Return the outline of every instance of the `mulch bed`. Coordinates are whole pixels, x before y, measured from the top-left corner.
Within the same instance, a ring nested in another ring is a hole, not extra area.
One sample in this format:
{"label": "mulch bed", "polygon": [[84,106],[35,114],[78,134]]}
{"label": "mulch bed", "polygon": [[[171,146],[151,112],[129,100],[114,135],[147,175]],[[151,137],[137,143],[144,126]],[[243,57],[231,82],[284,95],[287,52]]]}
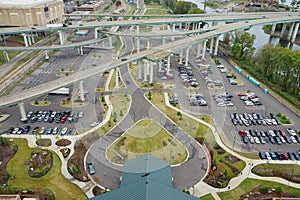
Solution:
{"label": "mulch bed", "polygon": [[31,153],[31,157],[26,163],[29,167],[28,175],[31,177],[41,177],[45,175],[51,168],[53,164],[53,156],[51,151],[43,150],[35,150]]}
{"label": "mulch bed", "polygon": [[58,146],[67,146],[71,144],[71,141],[67,139],[62,139],[58,140],[55,144]]}
{"label": "mulch bed", "polygon": [[16,153],[18,149],[18,147],[12,143],[8,141],[7,140],[7,144],[1,144],[0,147],[0,163],[1,161],[0,170],[0,185],[1,185],[7,182],[8,178],[8,175],[6,170],[6,166],[8,162]]}
{"label": "mulch bed", "polygon": [[100,138],[100,136],[96,133],[92,133],[84,137],[76,142],[74,148],[74,152],[70,159],[68,161],[68,165],[67,163],[69,173],[76,179],[80,181],[85,181],[83,182],[89,181],[89,179],[86,171],[84,167],[84,158],[86,153],[89,148],[94,142]]}
{"label": "mulch bed", "polygon": [[294,195],[287,193],[284,192],[284,191],[280,194],[276,193],[276,189],[274,188],[267,188],[262,186],[258,186],[260,187],[255,188],[252,190],[248,192],[241,195],[239,199],[242,200],[257,200],[255,199],[264,200],[272,200],[272,199],[277,197],[278,198],[282,197],[289,198],[299,198],[300,196]]}

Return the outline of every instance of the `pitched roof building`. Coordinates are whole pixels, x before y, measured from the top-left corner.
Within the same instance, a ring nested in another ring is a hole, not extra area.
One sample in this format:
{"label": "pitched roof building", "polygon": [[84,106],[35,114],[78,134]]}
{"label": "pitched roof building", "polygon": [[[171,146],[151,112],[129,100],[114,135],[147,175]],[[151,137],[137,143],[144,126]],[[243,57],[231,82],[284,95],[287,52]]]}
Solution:
{"label": "pitched roof building", "polygon": [[123,168],[121,184],[121,187],[101,195],[91,198],[91,200],[129,200],[179,200],[194,200],[199,198],[193,196],[173,188],[172,183],[172,179],[170,165],[166,162],[150,155],[144,155],[134,159],[133,159],[125,163]]}

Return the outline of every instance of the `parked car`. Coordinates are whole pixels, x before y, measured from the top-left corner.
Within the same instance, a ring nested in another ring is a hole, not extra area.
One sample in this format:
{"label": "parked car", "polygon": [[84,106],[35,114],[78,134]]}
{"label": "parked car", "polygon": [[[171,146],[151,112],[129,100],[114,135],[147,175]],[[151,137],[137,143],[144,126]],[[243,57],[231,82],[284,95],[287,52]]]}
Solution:
{"label": "parked car", "polygon": [[68,129],[67,127],[64,127],[61,132],[61,135],[65,135],[67,133]]}
{"label": "parked car", "polygon": [[95,169],[92,163],[88,163],[87,167],[88,169],[89,174],[91,175],[95,174]]}

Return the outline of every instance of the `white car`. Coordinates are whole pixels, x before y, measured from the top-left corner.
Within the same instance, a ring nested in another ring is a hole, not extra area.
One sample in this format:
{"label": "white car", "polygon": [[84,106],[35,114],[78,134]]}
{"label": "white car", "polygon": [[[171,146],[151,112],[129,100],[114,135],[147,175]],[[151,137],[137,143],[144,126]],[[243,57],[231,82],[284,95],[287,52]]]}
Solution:
{"label": "white car", "polygon": [[280,136],[280,138],[283,144],[287,143],[285,142],[287,141],[283,138],[285,137]]}
{"label": "white car", "polygon": [[270,152],[266,152],[266,156],[268,160],[271,160],[272,159],[269,153]]}
{"label": "white car", "polygon": [[78,117],[81,118],[82,118],[84,114],[81,110],[81,112],[79,112]]}
{"label": "white car", "polygon": [[67,127],[64,127],[61,132],[61,135],[65,135],[67,133],[68,129]]}
{"label": "white car", "polygon": [[244,101],[245,105],[248,106],[254,106],[253,102],[246,100],[248,101]]}
{"label": "white car", "polygon": [[253,137],[255,142],[255,143],[260,144],[260,141],[258,137]]}
{"label": "white car", "polygon": [[297,143],[297,141],[294,136],[290,136],[290,138],[293,143]]}
{"label": "white car", "polygon": [[94,122],[93,122],[89,125],[92,127],[94,127],[98,125],[100,123],[96,121]]}
{"label": "white car", "polygon": [[296,133],[294,129],[290,128],[288,128],[287,131],[290,135],[295,136],[296,136]]}
{"label": "white car", "polygon": [[57,134],[59,130],[58,127],[55,127],[52,132],[53,134]]}

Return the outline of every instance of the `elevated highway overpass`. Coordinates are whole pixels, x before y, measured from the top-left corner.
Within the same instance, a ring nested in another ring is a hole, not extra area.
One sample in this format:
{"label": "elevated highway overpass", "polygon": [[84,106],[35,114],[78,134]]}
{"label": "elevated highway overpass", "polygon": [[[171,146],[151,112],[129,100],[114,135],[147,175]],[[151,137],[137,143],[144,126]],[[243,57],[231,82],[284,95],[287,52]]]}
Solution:
{"label": "elevated highway overpass", "polygon": [[49,92],[59,88],[65,86],[69,85],[77,81],[85,79],[89,77],[110,69],[115,68],[127,63],[140,59],[146,58],[155,61],[165,57],[180,50],[192,45],[208,39],[219,35],[237,30],[249,28],[252,26],[269,24],[272,23],[282,23],[300,21],[300,15],[295,15],[291,16],[287,15],[285,16],[281,15],[273,18],[266,18],[244,22],[232,23],[217,27],[218,29],[207,32],[197,35],[182,39],[162,45],[154,47],[148,50],[145,50],[127,57],[126,61],[119,60],[112,62],[103,63],[99,66],[92,67],[75,73],[67,77],[64,77],[57,80],[50,81],[44,84],[23,91],[19,93],[8,95],[0,98],[0,107],[9,105],[14,104],[23,100],[32,98]]}
{"label": "elevated highway overpass", "polygon": [[58,27],[48,28],[45,26],[40,26],[24,28],[24,27],[5,28],[1,29],[0,35],[5,35],[16,34],[37,32],[41,32],[57,30],[69,30],[86,29],[105,28],[109,28],[113,26],[120,26],[120,27],[137,25],[166,24],[173,24],[199,22],[236,22],[249,20],[253,20],[267,18],[271,19],[280,16],[284,16],[288,15],[295,16],[299,16],[299,13],[289,12],[278,12],[276,13],[243,13],[239,14],[233,13],[227,14],[205,15],[207,14],[199,15],[191,15],[192,17],[187,17],[187,15],[171,15],[165,18],[154,19],[140,20],[134,20],[112,21],[95,21],[87,22],[71,25],[67,27]]}

